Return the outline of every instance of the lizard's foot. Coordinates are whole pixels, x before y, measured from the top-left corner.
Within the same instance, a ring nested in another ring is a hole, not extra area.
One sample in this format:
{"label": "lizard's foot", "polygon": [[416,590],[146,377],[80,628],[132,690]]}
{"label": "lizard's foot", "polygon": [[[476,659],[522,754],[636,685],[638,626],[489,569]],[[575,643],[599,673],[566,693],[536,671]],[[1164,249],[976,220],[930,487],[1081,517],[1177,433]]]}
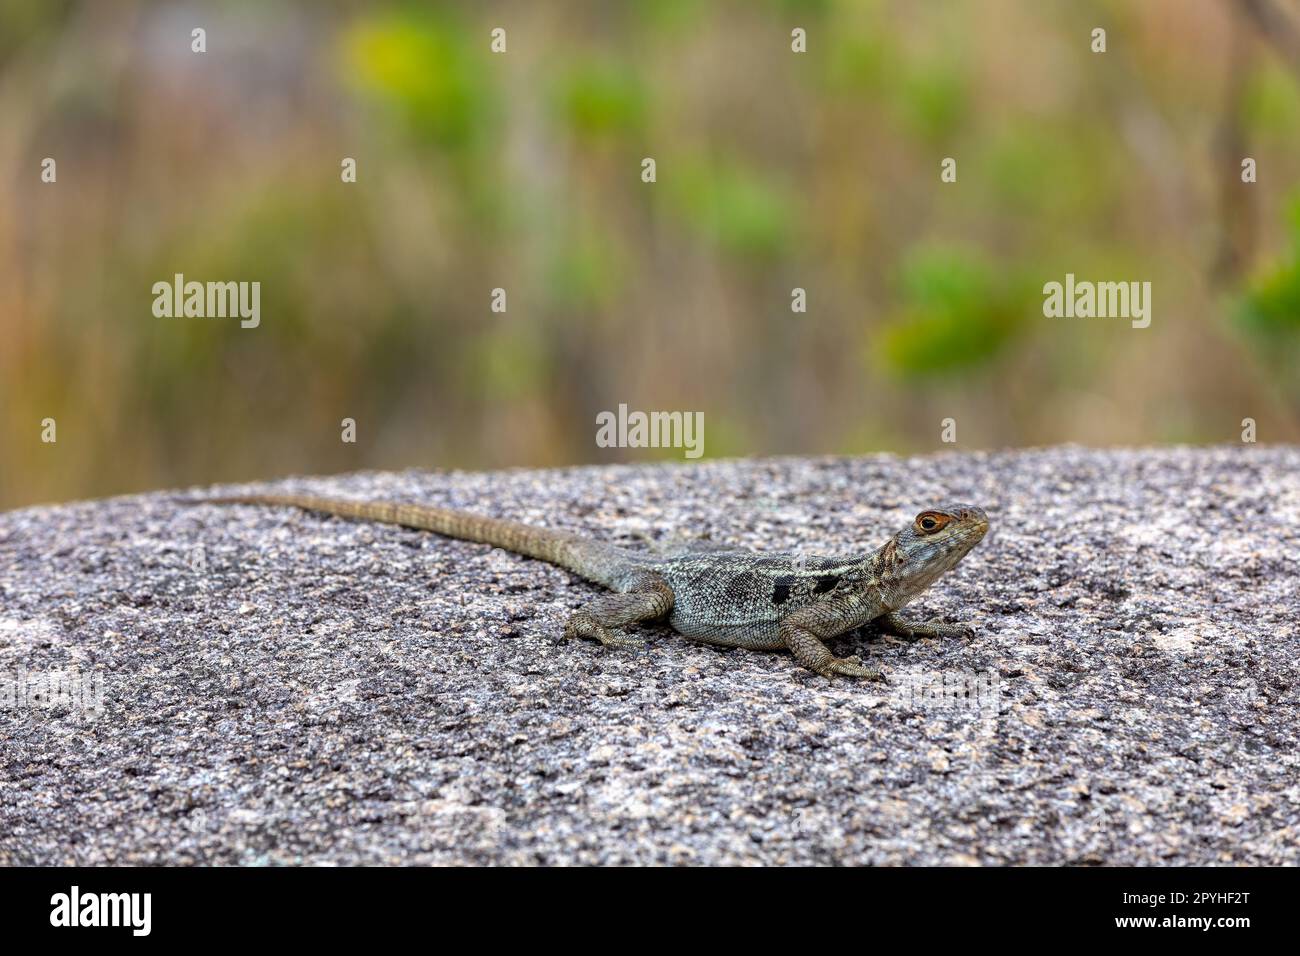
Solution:
{"label": "lizard's foot", "polygon": [[799,663],[820,675],[829,677],[833,674],[864,678],[870,680],[885,680],[884,675],[879,668],[867,665],[857,656],[836,658],[818,636],[806,627],[800,625],[792,616],[782,621],[780,631],[781,639]]}
{"label": "lizard's foot", "polygon": [[827,662],[825,670],[820,673],[829,677],[832,673],[872,680],[886,681],[885,673],[878,667],[864,664],[858,656],[854,655],[846,658],[832,658]]}
{"label": "lizard's foot", "polygon": [[884,633],[895,635],[908,641],[913,641],[924,638],[958,639],[971,639],[974,635],[973,629],[964,625],[954,625],[936,620],[925,622],[909,622],[897,613],[889,613],[877,619]]}
{"label": "lizard's foot", "polygon": [[625,649],[642,649],[645,641],[627,636],[624,632],[610,629],[601,624],[589,612],[579,611],[571,616],[566,623],[565,638],[584,638],[598,640],[603,646]]}
{"label": "lizard's foot", "polygon": [[601,596],[573,614],[566,624],[565,637],[581,637],[597,640],[604,646],[631,649],[644,648],[644,641],[626,635],[622,627],[629,624],[660,619],[666,616],[673,607],[675,595],[665,580],[655,572],[643,572],[627,583],[628,590]]}

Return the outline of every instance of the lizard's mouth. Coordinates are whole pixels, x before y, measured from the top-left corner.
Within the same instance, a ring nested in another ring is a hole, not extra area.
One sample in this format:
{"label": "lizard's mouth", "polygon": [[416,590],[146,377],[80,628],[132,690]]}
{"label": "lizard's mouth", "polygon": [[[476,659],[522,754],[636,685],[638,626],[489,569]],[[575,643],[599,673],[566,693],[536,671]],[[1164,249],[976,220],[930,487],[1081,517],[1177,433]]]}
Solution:
{"label": "lizard's mouth", "polygon": [[953,535],[945,554],[942,559],[949,569],[957,563],[983,539],[988,529],[988,524],[986,520],[980,522],[971,523]]}
{"label": "lizard's mouth", "polygon": [[982,541],[988,532],[990,527],[988,519],[982,510],[976,509],[971,509],[971,513],[966,519],[962,527],[958,529],[955,535],[955,546],[959,551],[957,561]]}

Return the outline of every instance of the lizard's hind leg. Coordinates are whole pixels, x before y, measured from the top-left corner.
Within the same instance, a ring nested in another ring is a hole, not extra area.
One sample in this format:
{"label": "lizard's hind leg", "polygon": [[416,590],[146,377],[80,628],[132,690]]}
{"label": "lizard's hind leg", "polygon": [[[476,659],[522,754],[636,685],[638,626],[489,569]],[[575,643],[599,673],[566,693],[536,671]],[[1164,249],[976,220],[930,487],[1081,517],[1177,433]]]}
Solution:
{"label": "lizard's hind leg", "polygon": [[673,606],[675,597],[671,587],[663,577],[653,571],[640,572],[628,582],[624,591],[601,596],[573,614],[566,623],[565,637],[582,637],[598,640],[607,647],[637,648],[643,646],[642,640],[629,637],[620,630],[626,625],[659,619],[667,615]]}

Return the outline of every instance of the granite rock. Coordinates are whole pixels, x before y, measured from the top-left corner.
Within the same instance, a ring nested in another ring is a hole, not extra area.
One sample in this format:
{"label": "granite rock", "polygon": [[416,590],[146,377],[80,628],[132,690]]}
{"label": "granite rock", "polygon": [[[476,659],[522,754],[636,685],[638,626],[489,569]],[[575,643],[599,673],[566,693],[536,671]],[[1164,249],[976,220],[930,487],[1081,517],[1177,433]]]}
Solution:
{"label": "granite rock", "polygon": [[837,653],[859,652],[886,668],[889,684],[816,677],[784,654],[715,649],[650,626],[644,652],[615,651],[560,639],[564,619],[596,591],[566,572],[501,551],[418,532],[274,508],[189,506],[160,493],[0,513],[0,863],[73,864],[811,864],[1295,864],[1300,833],[1299,626],[1300,450],[1281,446],[1099,451],[1068,447],[998,453],[734,461],[533,471],[363,473],[185,492],[290,491],[434,503],[575,530],[634,547],[722,542],[759,549],[872,550],[924,506],[960,499],[985,506],[993,527],[987,539],[912,609],[974,626],[973,641],[894,643],[870,629],[832,642]]}

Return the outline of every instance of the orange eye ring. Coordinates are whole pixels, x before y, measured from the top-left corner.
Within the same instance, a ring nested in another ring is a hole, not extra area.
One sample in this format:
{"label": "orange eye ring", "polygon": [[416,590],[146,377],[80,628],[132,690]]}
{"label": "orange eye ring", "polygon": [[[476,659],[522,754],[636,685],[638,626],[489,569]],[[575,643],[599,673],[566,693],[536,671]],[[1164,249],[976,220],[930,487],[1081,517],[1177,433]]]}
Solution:
{"label": "orange eye ring", "polygon": [[951,520],[948,516],[937,512],[924,512],[917,517],[915,524],[918,531],[927,534],[936,532],[946,526]]}

